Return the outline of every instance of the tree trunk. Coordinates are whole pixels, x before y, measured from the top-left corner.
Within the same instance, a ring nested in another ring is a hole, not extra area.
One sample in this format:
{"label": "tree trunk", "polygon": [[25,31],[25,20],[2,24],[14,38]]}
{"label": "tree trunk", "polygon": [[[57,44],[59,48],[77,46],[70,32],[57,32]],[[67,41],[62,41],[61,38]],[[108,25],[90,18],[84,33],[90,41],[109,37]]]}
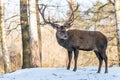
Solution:
{"label": "tree trunk", "polygon": [[31,55],[31,62],[30,62],[32,67],[40,67],[41,66],[40,62],[41,64],[40,60],[41,62],[40,56],[41,53],[40,50],[41,52],[40,47],[41,46],[39,40],[39,32],[40,34],[39,29],[38,21],[36,21],[40,18],[39,17],[37,14],[38,9],[36,5],[39,4],[37,2],[39,1],[35,0],[29,0],[30,8],[30,19],[29,17],[30,21],[30,41]]}
{"label": "tree trunk", "polygon": [[[2,43],[2,31],[1,22],[2,15],[1,11],[2,13],[2,8],[1,4],[0,4],[0,56],[2,56],[2,45],[1,47]],[[1,1],[1,0],[0,1],[0,3],[2,2]]]}
{"label": "tree trunk", "polygon": [[39,46],[40,58],[40,64],[42,68],[42,44],[41,41],[42,43],[41,38],[41,34],[40,21],[39,13],[38,8],[38,0],[36,0],[36,12],[37,22],[38,34]]}
{"label": "tree trunk", "polygon": [[11,72],[11,65],[9,53],[8,53],[6,41],[7,41],[6,38],[6,32],[5,25],[4,16],[5,18],[4,13],[4,7],[5,3],[4,5],[4,0],[0,0],[0,34],[1,38],[0,36],[1,40],[1,44],[3,57],[4,63],[4,69],[5,73],[7,73]]}
{"label": "tree trunk", "polygon": [[29,68],[30,66],[30,42],[29,29],[28,19],[27,10],[27,6],[28,0],[20,0],[20,16],[21,22],[21,26],[22,32],[21,30],[22,34],[22,39],[23,45],[22,43],[23,49],[23,64],[22,68]]}
{"label": "tree trunk", "polygon": [[115,0],[115,4],[116,16],[116,24],[118,36],[118,50],[119,62],[119,67],[120,65],[120,0]]}

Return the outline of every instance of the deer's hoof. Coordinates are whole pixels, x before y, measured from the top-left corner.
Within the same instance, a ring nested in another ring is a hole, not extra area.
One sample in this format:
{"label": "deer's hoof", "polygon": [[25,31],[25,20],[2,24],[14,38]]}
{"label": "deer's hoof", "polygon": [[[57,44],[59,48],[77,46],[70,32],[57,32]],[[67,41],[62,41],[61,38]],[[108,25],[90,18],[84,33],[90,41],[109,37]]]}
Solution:
{"label": "deer's hoof", "polygon": [[106,74],[109,72],[107,71],[103,72]]}
{"label": "deer's hoof", "polygon": [[67,69],[68,70],[70,70],[69,66]]}
{"label": "deer's hoof", "polygon": [[67,68],[67,70],[70,70],[70,68]]}
{"label": "deer's hoof", "polygon": [[96,72],[99,74],[101,72]]}
{"label": "deer's hoof", "polygon": [[100,71],[96,72],[99,73],[100,73]]}
{"label": "deer's hoof", "polygon": [[74,68],[73,71],[76,72],[77,70],[78,69]]}

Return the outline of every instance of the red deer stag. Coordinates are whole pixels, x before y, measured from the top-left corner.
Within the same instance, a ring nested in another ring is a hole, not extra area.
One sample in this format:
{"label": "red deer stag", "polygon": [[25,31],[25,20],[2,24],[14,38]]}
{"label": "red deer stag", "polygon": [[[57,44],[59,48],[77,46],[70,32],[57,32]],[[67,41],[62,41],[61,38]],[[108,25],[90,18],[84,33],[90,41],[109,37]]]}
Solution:
{"label": "red deer stag", "polygon": [[40,8],[38,8],[41,15],[43,19],[46,24],[50,24],[53,28],[57,30],[56,33],[57,42],[63,47],[67,49],[68,53],[69,62],[68,63],[67,69],[70,69],[70,65],[72,57],[72,53],[74,50],[74,60],[75,62],[73,71],[76,71],[77,69],[77,62],[79,50],[89,51],[93,50],[95,53],[99,61],[99,67],[97,73],[100,73],[103,60],[104,60],[105,64],[105,73],[108,73],[108,69],[106,52],[107,44],[107,40],[106,36],[101,33],[102,32],[96,31],[86,31],[74,29],[70,30],[66,30],[66,28],[70,28],[71,27],[73,22],[75,18],[74,17],[74,12],[76,12],[79,6],[77,4],[77,7],[73,10],[69,2],[69,6],[71,10],[71,13],[69,19],[62,25],[60,25],[54,22],[51,22],[50,18],[46,19],[45,20],[45,15],[44,15],[46,7],[47,7],[46,5],[42,5],[42,7]]}

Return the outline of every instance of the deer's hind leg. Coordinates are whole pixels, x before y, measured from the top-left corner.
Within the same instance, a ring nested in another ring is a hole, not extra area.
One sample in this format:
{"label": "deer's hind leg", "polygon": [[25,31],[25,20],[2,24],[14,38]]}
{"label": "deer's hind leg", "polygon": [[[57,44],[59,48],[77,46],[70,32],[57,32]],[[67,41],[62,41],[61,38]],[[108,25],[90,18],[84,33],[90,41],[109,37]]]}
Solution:
{"label": "deer's hind leg", "polygon": [[74,49],[74,59],[75,63],[74,61],[74,67],[73,71],[76,71],[77,69],[77,62],[79,51],[78,49]]}
{"label": "deer's hind leg", "polygon": [[95,50],[96,51],[94,51],[99,61],[99,65],[97,73],[100,73],[102,64],[103,62],[103,58],[101,57],[101,53]]}
{"label": "deer's hind leg", "polygon": [[108,59],[106,53],[106,51],[103,51],[101,55],[101,56],[103,59],[105,63],[105,73],[108,73]]}

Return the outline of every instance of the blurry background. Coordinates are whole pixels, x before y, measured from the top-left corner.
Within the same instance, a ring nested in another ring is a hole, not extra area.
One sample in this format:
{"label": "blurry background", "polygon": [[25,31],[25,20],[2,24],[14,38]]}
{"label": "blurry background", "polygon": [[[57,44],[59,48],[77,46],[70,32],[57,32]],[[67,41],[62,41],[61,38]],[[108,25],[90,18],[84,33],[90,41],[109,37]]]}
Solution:
{"label": "blurry background", "polygon": [[[27,25],[30,26],[29,33],[31,37],[30,38],[30,51],[32,58],[30,58],[30,62],[34,56],[34,58],[33,64],[34,63],[36,62],[36,65],[36,66],[33,65],[32,67],[50,67],[50,68],[55,67],[55,68],[62,67],[66,67],[67,65],[68,60],[67,51],[57,43],[55,32],[56,32],[51,26],[47,25],[41,25],[39,24],[44,22],[39,14],[39,18],[37,19],[41,20],[37,24],[34,18],[35,18],[33,14],[38,14],[34,10],[34,9],[38,10],[37,9],[34,5],[38,4],[39,6],[40,8],[42,4],[46,4],[47,5],[47,9],[45,13],[46,18],[50,16],[53,21],[57,21],[61,24],[63,24],[65,20],[69,17],[69,6],[66,0],[38,0],[38,3],[37,2],[37,0],[4,0],[0,0],[3,5],[4,6],[1,5],[1,19],[4,18],[4,27],[1,26],[0,27],[2,27],[2,33],[1,38],[3,38],[0,47],[0,73],[4,73],[5,71],[5,67],[4,50],[3,52],[4,44],[7,49],[4,49],[7,51],[10,58],[7,58],[11,61],[7,61],[10,63],[11,69],[13,71],[23,68],[23,64],[26,64],[23,62],[24,56],[23,58],[25,48],[23,46],[24,44],[22,34],[23,34],[22,30],[24,30],[24,27],[22,27],[21,8],[22,1],[26,1],[27,3],[27,11],[22,13],[27,13],[28,22]],[[120,65],[119,48],[119,37],[118,31],[119,33],[119,28],[115,25],[117,25],[116,9],[117,10],[115,6],[115,1],[113,0],[69,0],[74,7],[78,4],[80,5],[80,6],[79,10],[75,13],[75,15],[79,15],[75,21],[74,20],[74,24],[71,28],[71,29],[75,28],[76,29],[92,31],[99,31],[106,35],[108,39],[108,45],[107,50],[106,52],[109,60],[108,61],[109,67],[118,66]],[[83,51],[79,51],[78,65],[78,69],[79,67],[90,66],[98,66],[98,61],[95,54],[91,51],[92,52]],[[39,25],[39,28],[36,28],[41,31],[39,36],[38,34],[37,37],[41,36],[40,37],[40,39],[34,37],[36,37],[35,33],[37,30],[35,28],[35,24]],[[40,54],[39,59],[40,57],[40,62],[39,61],[37,62],[37,56],[35,56],[37,52],[35,52],[38,47],[34,46],[39,46],[39,50],[38,50]],[[2,17],[3,16],[2,11],[3,10],[4,12],[4,17]],[[72,62],[71,66],[73,67],[73,59]],[[36,43],[38,39],[39,43]],[[40,45],[34,45],[35,43]],[[29,59],[29,58],[26,58],[26,60]],[[36,3],[32,2],[36,1]],[[33,8],[33,12],[31,11]],[[37,65],[37,63],[41,64]],[[31,30],[35,29],[34,31]],[[33,49],[34,51],[31,50]],[[31,53],[33,52],[34,54]]]}

